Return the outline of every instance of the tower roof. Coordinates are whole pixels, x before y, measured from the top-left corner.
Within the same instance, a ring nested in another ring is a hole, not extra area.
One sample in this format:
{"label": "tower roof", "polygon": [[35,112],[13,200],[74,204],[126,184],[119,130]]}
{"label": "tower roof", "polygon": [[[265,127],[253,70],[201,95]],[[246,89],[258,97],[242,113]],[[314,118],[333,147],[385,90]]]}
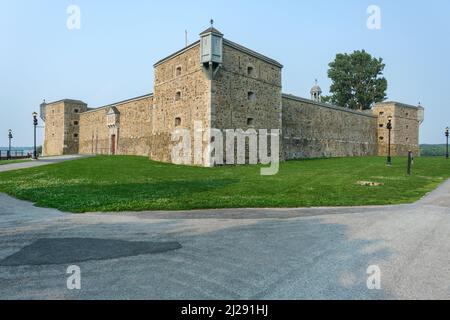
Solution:
{"label": "tower roof", "polygon": [[218,30],[214,28],[214,21],[212,18],[210,21],[210,27],[201,33],[200,32],[200,36],[204,36],[203,35],[212,33],[223,37],[223,34]]}
{"label": "tower roof", "polygon": [[210,27],[204,31],[200,33],[200,36],[207,34],[212,33],[222,36],[224,35],[221,32],[215,28],[211,26],[212,27]]}
{"label": "tower roof", "polygon": [[322,93],[322,90],[318,84],[317,78],[315,81],[315,85],[312,87],[310,92],[312,93],[310,94],[317,93]]}

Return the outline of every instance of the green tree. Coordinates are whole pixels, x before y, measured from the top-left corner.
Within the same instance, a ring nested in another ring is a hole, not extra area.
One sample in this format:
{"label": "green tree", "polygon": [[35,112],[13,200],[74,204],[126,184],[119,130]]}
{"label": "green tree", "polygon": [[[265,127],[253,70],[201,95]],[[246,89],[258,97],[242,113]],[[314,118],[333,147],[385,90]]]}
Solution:
{"label": "green tree", "polygon": [[332,80],[332,84],[330,88],[331,95],[323,99],[324,102],[328,102],[351,109],[364,110],[370,109],[374,103],[386,100],[387,81],[383,76],[385,65],[382,58],[374,58],[368,53],[363,50],[361,51],[355,51],[350,54],[337,54],[335,60],[329,64],[328,76]]}

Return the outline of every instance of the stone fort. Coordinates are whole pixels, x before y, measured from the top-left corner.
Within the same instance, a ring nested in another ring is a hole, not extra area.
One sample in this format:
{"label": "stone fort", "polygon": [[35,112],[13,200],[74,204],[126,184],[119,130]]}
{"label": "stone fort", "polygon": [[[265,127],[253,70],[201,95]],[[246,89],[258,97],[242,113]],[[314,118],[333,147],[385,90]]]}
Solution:
{"label": "stone fort", "polygon": [[[225,130],[238,128],[243,130],[280,129],[280,157],[284,160],[307,158],[387,155],[388,143],[387,119],[392,117],[391,149],[392,155],[406,155],[409,150],[419,156],[419,126],[423,120],[424,108],[396,102],[377,103],[370,111],[356,111],[320,102],[322,90],[317,84],[311,89],[310,99],[282,93],[282,66],[279,62],[224,38],[223,34],[212,26],[200,34],[200,39],[154,64],[154,93],[91,109],[84,101],[68,99],[41,104],[41,117],[45,122],[45,132],[43,151],[45,156],[72,154],[136,155],[147,156],[156,161],[172,162],[171,153],[174,144],[170,135],[178,128],[194,130],[194,122],[200,122],[205,130],[212,129]],[[210,166],[209,162],[205,160],[199,165]]]}

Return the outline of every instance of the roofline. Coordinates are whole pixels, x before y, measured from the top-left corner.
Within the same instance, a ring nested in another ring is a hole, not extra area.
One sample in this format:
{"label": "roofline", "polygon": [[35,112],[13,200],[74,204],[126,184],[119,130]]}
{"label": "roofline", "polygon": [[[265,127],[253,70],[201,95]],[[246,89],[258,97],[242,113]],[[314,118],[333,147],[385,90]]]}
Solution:
{"label": "roofline", "polygon": [[153,93],[149,93],[151,94],[148,94],[136,97],[121,101],[111,104],[103,106],[86,111],[81,113],[82,114],[90,113],[113,107],[116,107],[123,104],[135,101],[138,101],[146,98],[153,97]]}
{"label": "roofline", "polygon": [[185,52],[193,48],[200,43],[200,40],[197,40],[197,41],[180,50],[179,50],[172,54],[156,62],[153,66],[156,67],[161,64],[175,57],[180,55]]}
{"label": "roofline", "polygon": [[213,34],[221,36],[223,36],[223,34],[218,30],[213,27],[211,27],[207,29],[199,34],[201,36],[208,34]]}
{"label": "roofline", "polygon": [[268,63],[276,66],[283,69],[283,65],[277,61],[268,57],[248,48],[229,40],[224,38],[223,41],[224,44],[229,46],[244,53],[248,54],[254,57],[262,60]]}
{"label": "roofline", "polygon": [[63,102],[74,103],[87,105],[88,104],[80,100],[70,99],[62,99],[60,100],[59,100],[51,102],[45,102],[41,103],[41,105],[45,104],[46,106],[49,105],[57,104]]}
{"label": "roofline", "polygon": [[403,107],[412,109],[416,109],[417,110],[421,108],[424,109],[424,107],[422,106],[415,106],[399,102],[393,101],[386,101],[384,102],[376,103],[375,106],[382,105],[397,105]]}
{"label": "roofline", "polygon": [[[223,44],[249,55],[262,60],[279,68],[283,68],[283,65],[275,60],[268,57],[234,42],[224,38],[223,40]],[[200,44],[200,40],[197,41],[186,47],[160,60],[152,66],[156,67],[161,64],[182,54]]]}
{"label": "roofline", "polygon": [[377,116],[368,113],[350,109],[336,106],[334,105],[316,101],[296,96],[295,96],[291,94],[282,94],[282,98],[290,99],[296,101],[312,104],[322,107],[323,107],[335,110],[346,112],[369,117],[373,118],[377,118]]}

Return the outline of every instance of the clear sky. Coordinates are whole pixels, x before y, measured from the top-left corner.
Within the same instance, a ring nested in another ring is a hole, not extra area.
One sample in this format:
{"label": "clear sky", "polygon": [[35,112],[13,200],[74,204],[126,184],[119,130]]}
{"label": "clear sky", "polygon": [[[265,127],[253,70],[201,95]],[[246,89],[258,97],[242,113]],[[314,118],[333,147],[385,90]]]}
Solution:
{"label": "clear sky", "polygon": [[[443,129],[450,124],[450,0],[417,1],[397,0],[347,0],[343,1],[253,0],[178,1],[46,0],[0,0],[0,146],[7,146],[7,129],[14,129],[14,146],[27,146],[32,144],[32,113],[45,97],[48,102],[64,98],[80,99],[95,107],[153,92],[153,63],[184,46],[186,28],[190,42],[197,40],[199,33],[208,26],[211,18],[215,19],[215,26],[228,38],[277,60],[283,64],[283,92],[307,97],[316,77],[327,95],[330,83],[327,77],[328,64],[337,53],[364,49],[375,56],[384,58],[386,64],[385,75],[389,82],[388,99],[416,105],[420,101],[426,109],[426,119],[421,128],[421,143],[443,143]],[[369,16],[366,9],[371,5],[377,5],[381,10],[381,30],[369,30],[366,23]],[[81,11],[81,29],[67,29],[68,5],[77,5]]]}

